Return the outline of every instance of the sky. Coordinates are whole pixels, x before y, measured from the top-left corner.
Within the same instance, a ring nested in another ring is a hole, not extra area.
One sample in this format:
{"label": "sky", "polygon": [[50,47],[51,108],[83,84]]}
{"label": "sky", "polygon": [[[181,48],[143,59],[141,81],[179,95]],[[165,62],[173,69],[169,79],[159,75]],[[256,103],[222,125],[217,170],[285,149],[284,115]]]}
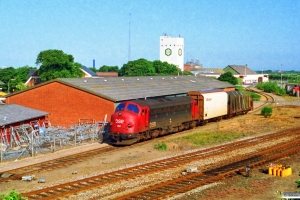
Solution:
{"label": "sky", "polygon": [[300,0],[182,0],[42,0],[0,0],[0,67],[12,67],[16,68],[26,66],[38,67],[35,62],[38,55],[42,50],[57,49],[74,56],[76,62],[89,67],[93,67],[93,59],[97,69],[104,65],[121,67],[129,61],[143,58],[150,61],[159,60],[159,37],[166,34],[172,37],[184,37],[184,58],[185,62],[198,59],[204,68],[224,68],[228,65],[247,65],[251,69],[256,71],[271,70],[291,70],[300,71]]}

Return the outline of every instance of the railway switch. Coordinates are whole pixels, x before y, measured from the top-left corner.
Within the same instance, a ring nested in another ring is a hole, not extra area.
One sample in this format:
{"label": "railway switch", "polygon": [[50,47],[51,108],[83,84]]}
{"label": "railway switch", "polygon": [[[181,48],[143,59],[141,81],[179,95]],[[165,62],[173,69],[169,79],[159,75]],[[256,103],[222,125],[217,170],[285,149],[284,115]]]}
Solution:
{"label": "railway switch", "polygon": [[245,168],[246,172],[246,177],[249,177],[250,175],[250,166],[246,166]]}

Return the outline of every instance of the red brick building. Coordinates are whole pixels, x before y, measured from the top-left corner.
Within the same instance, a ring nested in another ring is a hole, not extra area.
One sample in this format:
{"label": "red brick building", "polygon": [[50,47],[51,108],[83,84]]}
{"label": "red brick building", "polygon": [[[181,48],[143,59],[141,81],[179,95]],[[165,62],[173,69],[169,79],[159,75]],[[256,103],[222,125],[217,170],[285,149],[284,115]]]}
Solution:
{"label": "red brick building", "polygon": [[114,102],[87,91],[83,91],[82,89],[63,83],[58,80],[52,81],[34,86],[23,92],[18,92],[6,98],[6,104],[17,104],[31,108],[47,111],[49,114],[48,119],[52,125],[68,126],[77,123],[79,119],[93,119],[97,121],[103,121],[105,114],[110,115],[114,110]]}

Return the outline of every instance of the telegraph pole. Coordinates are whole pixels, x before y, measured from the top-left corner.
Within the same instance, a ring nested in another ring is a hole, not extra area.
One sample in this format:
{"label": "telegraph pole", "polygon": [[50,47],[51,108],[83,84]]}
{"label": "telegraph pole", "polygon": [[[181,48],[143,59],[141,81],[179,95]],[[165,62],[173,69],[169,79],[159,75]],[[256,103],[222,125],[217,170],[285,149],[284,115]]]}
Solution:
{"label": "telegraph pole", "polygon": [[131,59],[131,40],[130,42],[131,36],[131,29],[130,31],[131,26],[130,28],[131,22],[131,12],[129,15],[129,42],[128,46],[129,44],[128,49],[128,63]]}

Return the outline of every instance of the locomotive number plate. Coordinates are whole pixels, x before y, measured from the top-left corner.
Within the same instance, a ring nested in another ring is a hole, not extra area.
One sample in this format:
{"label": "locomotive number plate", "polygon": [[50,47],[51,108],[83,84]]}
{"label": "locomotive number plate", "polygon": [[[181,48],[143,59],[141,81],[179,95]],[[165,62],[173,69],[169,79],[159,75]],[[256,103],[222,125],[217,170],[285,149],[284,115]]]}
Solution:
{"label": "locomotive number plate", "polygon": [[116,119],[115,122],[116,123],[120,124],[124,123],[124,119]]}

